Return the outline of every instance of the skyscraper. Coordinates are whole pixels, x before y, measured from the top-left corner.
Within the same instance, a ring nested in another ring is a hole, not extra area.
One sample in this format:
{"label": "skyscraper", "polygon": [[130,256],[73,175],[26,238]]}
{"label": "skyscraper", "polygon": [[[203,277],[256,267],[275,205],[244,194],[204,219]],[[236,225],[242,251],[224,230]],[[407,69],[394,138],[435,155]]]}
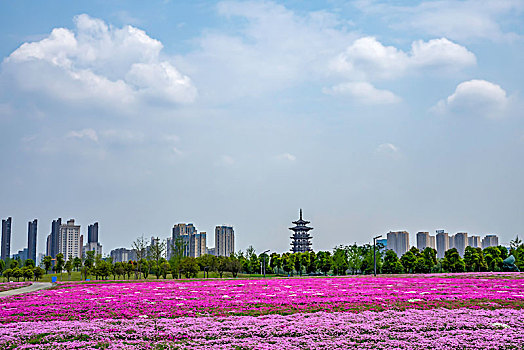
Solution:
{"label": "skyscraper", "polygon": [[197,230],[192,223],[180,223],[173,226],[172,232],[172,241],[175,245],[177,241],[183,244],[183,256],[191,256],[190,253],[191,240],[192,236],[196,234]]}
{"label": "skyscraper", "polygon": [[61,218],[56,219],[58,220],[53,220],[52,223],[51,228],[51,232],[48,236],[47,241],[47,246],[46,255],[50,256],[53,258],[55,258],[59,251],[59,234],[61,223]]}
{"label": "skyscraper", "polygon": [[454,248],[456,248],[460,256],[463,257],[465,252],[465,249],[468,245],[468,234],[464,232],[459,232],[454,235]]}
{"label": "skyscraper", "polygon": [[406,231],[399,231],[393,232],[391,231],[387,233],[387,246],[389,250],[393,250],[399,258],[409,250],[409,233]]}
{"label": "skyscraper", "polygon": [[444,232],[444,230],[439,230],[438,229],[436,237],[437,255],[438,258],[443,258],[445,254],[445,253],[449,248],[449,238],[448,233]]}
{"label": "skyscraper", "polygon": [[475,248],[479,248],[481,247],[481,243],[480,236],[472,236],[468,237],[468,245]]}
{"label": "skyscraper", "polygon": [[235,250],[235,242],[234,231],[232,226],[228,226],[222,225],[224,226],[216,226],[215,231],[215,256],[230,256]]}
{"label": "skyscraper", "polygon": [[93,224],[88,226],[88,243],[97,243],[98,241],[98,230],[99,226],[98,222],[96,222]]}
{"label": "skyscraper", "polygon": [[65,225],[60,225],[58,239],[59,243],[58,250],[57,254],[62,253],[66,261],[70,258],[76,258],[74,257],[82,258],[83,237],[80,233],[80,225],[75,225],[75,220],[70,218]]}
{"label": "skyscraper", "polygon": [[416,238],[417,236],[417,248],[419,251],[423,251],[426,247],[430,246],[430,237],[429,232],[418,232]]}
{"label": "skyscraper", "polygon": [[6,218],[8,219],[2,220],[2,231],[0,255],[0,259],[4,260],[4,261],[10,258],[10,248],[11,238],[12,218],[10,217]]}
{"label": "skyscraper", "polygon": [[31,222],[30,220],[28,223],[28,259],[32,259],[36,266],[37,263],[36,258],[37,232],[37,219],[35,219]]}

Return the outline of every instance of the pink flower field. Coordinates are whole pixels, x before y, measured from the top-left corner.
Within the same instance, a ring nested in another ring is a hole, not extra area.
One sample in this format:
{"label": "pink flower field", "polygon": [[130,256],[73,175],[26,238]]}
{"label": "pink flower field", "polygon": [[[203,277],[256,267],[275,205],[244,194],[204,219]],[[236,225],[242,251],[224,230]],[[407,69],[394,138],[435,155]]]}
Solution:
{"label": "pink flower field", "polygon": [[178,281],[103,283],[63,283],[52,289],[0,299],[0,348],[50,348],[192,349],[281,349],[390,348],[425,349],[432,346],[438,349],[524,349],[524,283],[523,274],[493,276],[475,274],[473,279],[464,274],[457,278],[429,276],[391,277],[290,278],[282,279]]}

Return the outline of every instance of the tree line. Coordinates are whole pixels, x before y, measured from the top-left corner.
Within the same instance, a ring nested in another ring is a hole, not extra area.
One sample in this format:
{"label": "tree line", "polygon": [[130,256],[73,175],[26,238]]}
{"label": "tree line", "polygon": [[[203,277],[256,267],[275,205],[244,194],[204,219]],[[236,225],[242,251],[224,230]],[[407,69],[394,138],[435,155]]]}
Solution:
{"label": "tree line", "polygon": [[[205,278],[212,271],[221,279],[226,273],[233,277],[243,274],[253,275],[266,273],[282,276],[372,274],[374,270],[374,255],[376,259],[377,273],[389,274],[414,273],[505,271],[515,270],[511,266],[504,262],[511,254],[514,258],[514,266],[524,271],[524,244],[517,238],[511,242],[510,251],[502,246],[498,246],[483,248],[466,247],[464,257],[460,256],[456,248],[448,249],[442,259],[437,258],[437,250],[428,247],[421,251],[413,247],[400,257],[392,250],[385,250],[383,245],[379,243],[374,248],[371,244],[338,246],[331,251],[325,251],[297,253],[265,253],[257,255],[255,249],[251,246],[244,251],[239,251],[227,257],[223,256],[204,255],[196,258],[184,256],[186,249],[185,243],[181,240],[176,240],[169,248],[164,241],[157,239],[148,246],[143,237],[133,242],[133,249],[137,259],[123,262],[113,262],[111,258],[103,258],[92,251],[87,252],[84,258],[71,258],[65,261],[63,254],[57,254],[55,261],[49,256],[44,257],[40,268],[30,258],[23,263],[19,260],[0,261],[0,271],[5,279],[37,280],[50,271],[60,274],[66,272],[69,280],[73,271],[80,272],[82,279],[93,277],[97,279],[107,279],[111,276],[115,279],[146,279],[151,275],[157,278],[196,278],[199,272],[203,272]],[[168,247],[171,257],[167,260]]]}

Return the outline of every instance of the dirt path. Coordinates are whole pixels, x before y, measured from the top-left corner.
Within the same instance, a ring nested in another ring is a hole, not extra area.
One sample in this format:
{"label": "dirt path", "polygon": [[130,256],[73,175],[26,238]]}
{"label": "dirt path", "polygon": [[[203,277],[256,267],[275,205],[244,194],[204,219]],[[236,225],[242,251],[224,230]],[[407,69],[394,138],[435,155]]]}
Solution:
{"label": "dirt path", "polygon": [[2,297],[21,294],[28,293],[44,289],[50,288],[52,285],[52,283],[46,282],[35,282],[29,286],[21,288],[0,292],[0,297]]}

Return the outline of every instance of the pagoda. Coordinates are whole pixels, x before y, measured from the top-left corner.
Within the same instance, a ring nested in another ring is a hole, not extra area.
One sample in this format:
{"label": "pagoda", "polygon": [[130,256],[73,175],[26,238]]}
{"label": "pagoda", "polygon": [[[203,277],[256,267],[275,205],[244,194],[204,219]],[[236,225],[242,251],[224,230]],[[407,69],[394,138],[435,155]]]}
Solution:
{"label": "pagoda", "polygon": [[300,209],[300,217],[298,221],[291,222],[297,226],[288,229],[292,230],[294,232],[291,237],[291,247],[290,251],[294,253],[301,252],[307,252],[312,250],[311,247],[312,243],[310,241],[312,238],[308,232],[314,228],[306,226],[311,222],[302,219],[302,209]]}

